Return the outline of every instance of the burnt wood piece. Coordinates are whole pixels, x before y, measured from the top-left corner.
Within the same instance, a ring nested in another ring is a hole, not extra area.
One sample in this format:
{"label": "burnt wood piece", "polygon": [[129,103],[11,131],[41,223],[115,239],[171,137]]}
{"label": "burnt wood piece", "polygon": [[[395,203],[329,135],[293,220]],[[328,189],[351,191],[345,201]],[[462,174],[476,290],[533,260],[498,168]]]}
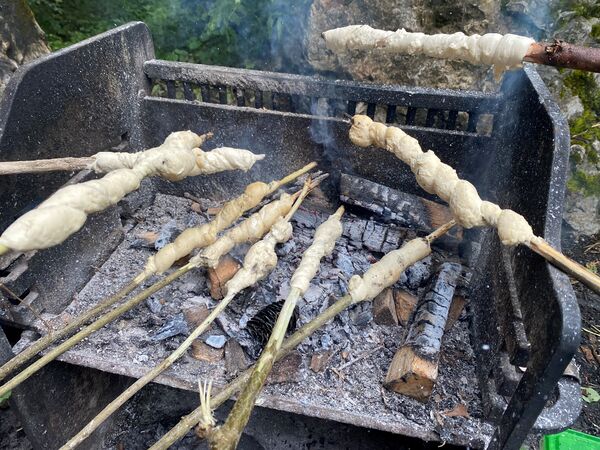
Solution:
{"label": "burnt wood piece", "polygon": [[452,213],[447,206],[410,194],[399,191],[366,179],[342,173],[340,180],[340,198],[345,203],[363,208],[376,214],[387,220],[390,220],[404,227],[415,229],[428,233],[453,219]]}
{"label": "burnt wood piece", "polygon": [[600,73],[600,48],[584,47],[570,44],[560,40],[556,40],[550,43],[544,42],[532,43],[524,60],[530,62],[558,67],[583,70],[587,71]]}
{"label": "burnt wood piece", "polygon": [[442,340],[450,307],[462,269],[460,264],[447,262],[441,264],[438,272],[434,278],[429,290],[418,303],[413,320],[409,328],[405,343],[396,353],[388,370],[385,381],[385,386],[389,389],[416,399],[425,403],[430,395],[438,375],[438,363]]}
{"label": "burnt wood piece", "polygon": [[417,297],[406,291],[401,289],[399,289],[394,292],[394,298],[396,313],[398,320],[401,325],[406,327],[409,323],[410,318],[411,318],[416,307],[418,301]]}
{"label": "burnt wood piece", "polygon": [[393,292],[391,288],[387,288],[376,297],[375,298],[373,304],[373,317],[376,324],[389,326],[398,325],[398,318],[396,314],[396,311]]}

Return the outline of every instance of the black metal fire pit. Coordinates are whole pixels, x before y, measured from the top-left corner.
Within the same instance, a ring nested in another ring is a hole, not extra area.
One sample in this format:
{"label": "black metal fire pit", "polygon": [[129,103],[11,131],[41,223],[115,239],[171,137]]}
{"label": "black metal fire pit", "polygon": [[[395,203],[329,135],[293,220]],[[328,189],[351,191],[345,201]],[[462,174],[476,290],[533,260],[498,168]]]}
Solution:
{"label": "black metal fire pit", "polygon": [[[418,187],[410,171],[390,154],[376,149],[359,150],[347,138],[348,125],[343,116],[364,108],[369,116],[401,127],[457,170],[460,176],[474,183],[483,197],[525,215],[536,233],[558,248],[569,151],[568,127],[534,68],[508,73],[499,92],[493,94],[374,85],[273,73],[155,60],[151,37],[144,23],[129,24],[43,58],[16,71],[0,104],[0,159],[11,160],[88,155],[115,147],[135,151],[159,144],[172,130],[214,131],[214,145],[239,146],[268,156],[248,174],[222,174],[171,184],[153,180],[147,189],[152,193],[181,195],[186,191],[219,201],[230,198],[251,181],[276,179],[314,159],[332,176],[324,191],[332,199],[339,199],[338,184],[340,173],[350,173],[399,190],[435,200]],[[575,374],[565,372],[579,343],[580,315],[569,280],[528,249],[503,249],[493,231],[468,232],[462,248],[473,272],[469,290],[470,335],[483,408],[482,423],[487,421],[494,436],[455,436],[456,444],[516,450],[530,432],[555,432],[570,426],[580,411],[579,383]],[[143,374],[123,362],[96,359],[69,352],[62,359],[70,364],[55,362],[13,392],[12,400],[33,443],[40,448],[53,448],[63,443],[129,383],[129,377]],[[63,311],[124,238],[117,207],[92,217],[81,231],[56,248],[0,259],[0,280],[37,310],[56,315]],[[68,173],[0,177],[0,230],[68,180]],[[400,418],[369,419],[323,405],[315,409],[281,396],[265,398],[262,406],[320,418],[432,440],[441,438],[433,430],[408,427]],[[34,319],[26,308],[14,303],[0,311],[0,321],[11,340],[22,330],[30,327]],[[192,391],[196,384],[172,376],[159,379],[161,383]],[[0,349],[5,359],[12,353],[9,343],[1,338]],[[128,205],[132,207],[143,205],[143,194],[135,198]]]}

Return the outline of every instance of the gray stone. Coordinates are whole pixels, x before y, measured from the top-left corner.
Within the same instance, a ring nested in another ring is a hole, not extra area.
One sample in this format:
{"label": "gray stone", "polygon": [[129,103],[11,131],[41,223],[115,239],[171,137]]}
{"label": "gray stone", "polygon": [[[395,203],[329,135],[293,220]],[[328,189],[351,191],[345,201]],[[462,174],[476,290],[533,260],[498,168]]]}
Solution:
{"label": "gray stone", "polygon": [[221,347],[222,349],[228,339],[223,335],[212,335],[207,338],[206,338],[204,342],[208,345],[214,348],[220,349]]}

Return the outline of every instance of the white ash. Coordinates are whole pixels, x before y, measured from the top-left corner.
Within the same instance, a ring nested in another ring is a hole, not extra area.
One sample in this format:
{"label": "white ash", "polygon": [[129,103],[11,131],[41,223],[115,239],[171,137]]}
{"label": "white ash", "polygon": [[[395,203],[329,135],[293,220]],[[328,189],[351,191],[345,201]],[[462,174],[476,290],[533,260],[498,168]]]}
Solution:
{"label": "white ash", "polygon": [[[309,408],[313,406],[368,418],[380,427],[389,429],[400,424],[418,434],[438,433],[441,439],[463,444],[480,445],[491,433],[491,427],[483,422],[479,391],[474,370],[474,358],[465,321],[459,321],[444,337],[439,378],[430,401],[426,404],[388,391],[381,386],[395,350],[403,341],[405,330],[400,326],[380,326],[373,322],[370,302],[354,306],[343,312],[302,343],[298,350],[303,359],[298,376],[289,378],[304,381],[280,383],[265,387],[265,395],[292,401]],[[93,335],[65,355],[62,359],[104,367],[119,373],[141,375],[162,360],[182,342],[186,335],[178,334],[158,341],[151,339],[164,327],[181,321],[181,314],[185,309],[202,305],[210,308],[216,304],[210,297],[204,271],[198,270],[189,273],[155,294],[144,303]],[[87,309],[119,288],[141,271],[146,260],[155,250],[129,247],[135,236],[146,231],[158,231],[173,219],[181,230],[191,222],[202,223],[207,219],[191,210],[191,200],[157,193],[154,204],[135,215],[136,225],[130,229],[122,243],[79,294],[68,310],[72,314]],[[310,244],[315,229],[328,215],[302,208],[293,223],[294,233],[292,240],[280,254],[280,262],[271,275],[257,285],[240,293],[227,310],[200,339],[204,342],[221,343],[233,337],[241,344],[250,344],[244,328],[250,318],[266,305],[285,298],[289,289],[289,280],[304,251]],[[383,254],[365,248],[360,236],[345,231],[331,256],[323,259],[321,268],[303,299],[299,303],[299,326],[306,324],[345,293],[350,276],[355,273],[361,274]],[[211,378],[215,385],[222,385],[234,375],[226,373],[224,360],[214,363],[196,360],[189,352],[160,377],[159,381],[195,389],[198,379]],[[417,295],[422,295],[426,289],[426,279],[433,265],[446,255],[435,250],[432,258],[408,274],[401,287]],[[331,351],[332,355],[323,371],[315,374],[309,367],[312,355],[323,350]],[[466,403],[471,418],[447,418],[440,413],[462,402]],[[332,370],[377,347],[381,348],[341,370],[341,377]],[[342,222],[376,221],[347,214]],[[414,238],[412,232],[401,231],[405,239]],[[243,253],[238,247],[233,256],[242,259]],[[148,286],[159,278],[154,277],[144,284]],[[207,200],[202,205],[219,206]]]}

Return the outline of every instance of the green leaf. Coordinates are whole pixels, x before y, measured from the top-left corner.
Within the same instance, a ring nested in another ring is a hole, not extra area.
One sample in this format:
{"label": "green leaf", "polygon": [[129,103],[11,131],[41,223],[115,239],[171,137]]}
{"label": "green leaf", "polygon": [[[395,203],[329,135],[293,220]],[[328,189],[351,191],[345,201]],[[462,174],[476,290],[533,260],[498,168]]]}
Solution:
{"label": "green leaf", "polygon": [[0,405],[1,405],[7,401],[10,398],[12,391],[10,391],[5,394],[1,396],[0,397]]}
{"label": "green leaf", "polygon": [[599,401],[600,401],[600,394],[594,389],[590,387],[583,387],[582,390],[582,399],[587,403],[595,403]]}

